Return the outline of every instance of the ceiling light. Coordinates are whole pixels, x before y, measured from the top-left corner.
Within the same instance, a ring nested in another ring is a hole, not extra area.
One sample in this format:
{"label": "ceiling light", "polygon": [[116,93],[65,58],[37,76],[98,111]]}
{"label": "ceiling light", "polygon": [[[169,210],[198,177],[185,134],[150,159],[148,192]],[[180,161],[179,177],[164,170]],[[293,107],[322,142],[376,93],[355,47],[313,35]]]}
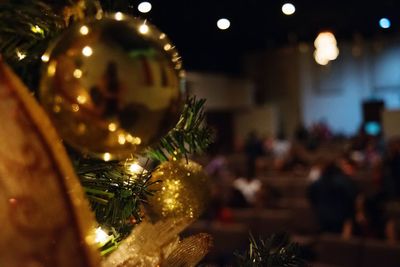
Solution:
{"label": "ceiling light", "polygon": [[380,27],[385,29],[390,28],[391,24],[390,20],[387,18],[381,18],[379,21],[379,23]]}
{"label": "ceiling light", "polygon": [[147,2],[141,2],[138,6],[138,10],[142,13],[148,13],[152,8],[152,7],[151,3]]}
{"label": "ceiling light", "polygon": [[315,47],[316,49],[314,53],[314,58],[317,63],[321,65],[325,65],[329,63],[329,61],[334,60],[338,57],[339,53],[339,50],[337,46],[337,42],[335,37],[333,33],[329,32],[320,32],[314,42]]}
{"label": "ceiling light", "polygon": [[222,30],[225,30],[229,28],[230,26],[230,22],[229,20],[225,18],[222,18],[218,20],[217,23],[217,27]]}
{"label": "ceiling light", "polygon": [[294,5],[290,3],[286,3],[282,6],[282,10],[283,14],[287,15],[291,15],[295,13],[295,9],[296,10]]}

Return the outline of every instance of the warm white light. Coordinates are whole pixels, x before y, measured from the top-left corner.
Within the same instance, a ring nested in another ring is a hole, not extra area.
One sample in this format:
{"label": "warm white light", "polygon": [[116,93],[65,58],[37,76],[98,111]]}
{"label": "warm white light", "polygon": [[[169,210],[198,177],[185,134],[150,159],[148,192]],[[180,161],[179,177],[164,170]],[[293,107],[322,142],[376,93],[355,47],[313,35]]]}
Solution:
{"label": "warm white light", "polygon": [[222,30],[225,30],[229,28],[230,26],[230,22],[229,20],[225,18],[222,18],[218,20],[217,23],[217,27]]}
{"label": "warm white light", "polygon": [[33,33],[44,34],[44,30],[37,25],[32,25],[31,28],[31,30]]}
{"label": "warm white light", "polygon": [[321,50],[316,50],[314,53],[314,58],[317,63],[321,65],[327,65],[329,63],[329,59],[327,59],[327,58],[323,56],[323,54],[319,52]]}
{"label": "warm white light", "polygon": [[81,104],[85,104],[87,101],[87,97],[83,95],[78,95],[77,98],[76,97],[78,103]]}
{"label": "warm white light", "polygon": [[143,24],[139,26],[139,32],[142,34],[147,34],[149,31],[149,27],[145,24]]}
{"label": "warm white light", "polygon": [[75,69],[73,73],[73,76],[78,79],[81,78],[83,73],[82,70],[78,69]]}
{"label": "warm white light", "polygon": [[49,56],[47,54],[43,54],[41,57],[41,60],[44,62],[48,62],[49,60]]}
{"label": "warm white light", "polygon": [[84,25],[80,27],[80,33],[83,35],[87,35],[89,32],[89,28],[86,26]]}
{"label": "warm white light", "polygon": [[282,6],[282,10],[283,14],[287,15],[291,15],[295,13],[295,9],[296,10],[294,5],[290,3],[286,3]]}
{"label": "warm white light", "polygon": [[120,145],[124,145],[126,143],[126,139],[124,134],[120,133],[118,136],[118,142]]}
{"label": "warm white light", "polygon": [[334,60],[338,57],[339,53],[339,50],[337,46],[337,42],[335,36],[330,32],[321,32],[317,37],[314,42],[314,44],[316,49],[314,53],[314,58],[317,63],[321,65],[326,65],[330,62],[328,61]]}
{"label": "warm white light", "polygon": [[103,156],[103,160],[106,161],[110,161],[111,157],[111,154],[109,153],[104,153]]}
{"label": "warm white light", "polygon": [[151,12],[149,11],[153,8],[152,7],[151,3],[147,2],[141,2],[138,6],[138,10],[142,13],[146,13]]}
{"label": "warm white light", "polygon": [[108,236],[106,232],[101,229],[101,227],[97,227],[99,228],[96,228],[95,233],[95,242],[100,244],[104,244],[108,242],[110,238],[110,236]]}
{"label": "warm white light", "polygon": [[138,174],[142,172],[143,172],[143,168],[136,162],[135,162],[128,164],[128,169],[130,173],[134,174]]}
{"label": "warm white light", "polygon": [[25,58],[26,57],[26,53],[22,52],[18,50],[16,50],[16,53],[19,60],[21,60]]}
{"label": "warm white light", "polygon": [[93,53],[93,51],[91,47],[89,46],[85,46],[82,50],[82,54],[87,57],[90,57]]}
{"label": "warm white light", "polygon": [[164,50],[167,51],[171,49],[172,48],[171,44],[168,43],[164,45]]}
{"label": "warm white light", "polygon": [[124,15],[120,12],[116,12],[115,15],[115,19],[119,21],[122,20],[123,20]]}
{"label": "warm white light", "polygon": [[318,49],[318,48],[326,46],[336,46],[337,44],[337,42],[333,33],[329,32],[321,32],[317,37],[314,42],[314,46]]}
{"label": "warm white light", "polygon": [[109,131],[113,132],[116,131],[117,127],[116,123],[110,123],[108,126]]}

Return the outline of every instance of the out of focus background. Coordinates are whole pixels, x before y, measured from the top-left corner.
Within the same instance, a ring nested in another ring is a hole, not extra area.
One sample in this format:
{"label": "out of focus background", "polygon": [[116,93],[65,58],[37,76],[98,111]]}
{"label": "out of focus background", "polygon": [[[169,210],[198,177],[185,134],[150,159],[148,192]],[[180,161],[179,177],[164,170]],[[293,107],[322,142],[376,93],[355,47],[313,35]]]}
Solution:
{"label": "out of focus background", "polygon": [[288,232],[292,240],[300,244],[305,258],[316,266],[400,266],[400,2],[395,0],[347,1],[312,1],[308,0],[274,1],[249,0],[243,1],[203,1],[150,1],[145,4],[135,1],[132,5],[135,14],[156,24],[169,35],[181,52],[187,73],[187,89],[199,98],[207,98],[206,109],[207,123],[215,130],[216,141],[206,154],[196,160],[204,165],[213,182],[213,196],[208,211],[188,232],[210,232],[215,238],[215,247],[205,262],[218,266],[228,266],[232,260],[232,250],[247,247],[249,230],[256,236],[265,236],[282,231]]}

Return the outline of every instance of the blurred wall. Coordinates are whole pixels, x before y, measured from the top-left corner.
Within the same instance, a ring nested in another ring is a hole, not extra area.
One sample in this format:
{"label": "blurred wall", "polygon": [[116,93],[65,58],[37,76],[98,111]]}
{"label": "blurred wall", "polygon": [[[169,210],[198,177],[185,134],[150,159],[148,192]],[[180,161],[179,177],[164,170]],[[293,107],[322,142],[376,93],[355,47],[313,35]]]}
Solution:
{"label": "blurred wall", "polygon": [[187,86],[190,94],[195,95],[199,98],[203,98],[207,99],[206,106],[207,110],[234,110],[252,107],[253,105],[253,84],[248,80],[219,74],[215,74],[194,72],[189,72],[187,75]]}
{"label": "blurred wall", "polygon": [[362,101],[374,99],[384,99],[386,109],[393,109],[400,108],[400,39],[381,39],[373,41],[365,41],[358,36],[353,42],[345,43],[338,41],[340,52],[339,57],[325,66],[321,66],[315,63],[313,56],[314,48],[312,44],[303,44],[249,55],[246,60],[246,75],[255,82],[255,93],[258,104],[272,103],[276,104],[279,116],[279,123],[284,131],[288,134],[292,134],[297,124],[301,122],[308,126],[320,121],[326,122],[335,133],[354,134],[360,127],[362,120]]}
{"label": "blurred wall", "polygon": [[273,105],[266,105],[264,106],[251,108],[251,109],[238,112],[235,114],[234,123],[236,137],[239,141],[243,141],[246,137],[249,132],[254,131],[261,137],[275,136],[279,132],[278,125],[279,127],[278,121],[277,108]]}
{"label": "blurred wall", "polygon": [[300,75],[299,71],[300,57],[297,47],[288,47],[280,49],[267,51],[250,55],[245,59],[245,71],[247,76],[254,82],[255,90],[255,98],[257,106],[270,105],[274,105],[276,110],[277,127],[277,131],[285,133],[289,137],[291,136],[301,119],[300,94]]}

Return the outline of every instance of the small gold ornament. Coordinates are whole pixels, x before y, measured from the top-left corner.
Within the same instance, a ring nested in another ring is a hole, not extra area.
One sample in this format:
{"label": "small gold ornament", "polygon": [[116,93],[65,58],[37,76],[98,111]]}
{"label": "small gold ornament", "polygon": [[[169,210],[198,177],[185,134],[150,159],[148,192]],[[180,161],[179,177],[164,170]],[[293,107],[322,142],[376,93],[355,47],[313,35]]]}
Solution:
{"label": "small gold ornament", "polygon": [[42,74],[40,89],[40,100],[62,137],[67,143],[85,153],[100,157],[106,160],[127,158],[133,153],[157,141],[175,125],[181,112],[184,74],[179,54],[166,35],[147,22],[129,17],[120,13],[99,20],[95,19],[70,27],[41,58],[47,63]]}
{"label": "small gold ornament", "polygon": [[151,181],[162,181],[156,184],[154,188],[156,190],[155,195],[149,198],[149,216],[156,221],[166,218],[187,218],[194,219],[198,218],[205,208],[209,199],[210,193],[210,186],[208,177],[203,170],[202,166],[190,160],[187,163],[185,159],[177,161],[164,162],[153,172]]}

